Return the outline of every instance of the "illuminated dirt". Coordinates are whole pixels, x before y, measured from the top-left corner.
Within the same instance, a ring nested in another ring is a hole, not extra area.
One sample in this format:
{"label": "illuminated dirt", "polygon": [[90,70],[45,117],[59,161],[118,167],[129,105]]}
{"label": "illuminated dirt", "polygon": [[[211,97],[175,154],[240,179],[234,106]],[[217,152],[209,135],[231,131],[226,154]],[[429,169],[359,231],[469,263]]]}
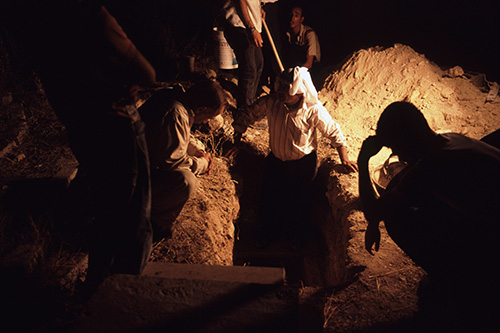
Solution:
{"label": "illuminated dirt", "polygon": [[[318,180],[317,202],[312,220],[316,233],[315,243],[304,251],[287,256],[287,246],[278,247],[267,254],[252,248],[252,235],[248,226],[255,222],[255,212],[263,159],[268,151],[265,123],[248,130],[244,137],[245,147],[235,159],[221,158],[222,146],[231,137],[230,114],[224,114],[225,124],[216,135],[199,135],[203,141],[216,148],[215,171],[201,177],[199,191],[190,199],[174,226],[173,238],[157,242],[151,258],[156,261],[229,265],[235,264],[258,265],[265,256],[277,259],[281,254],[287,259],[273,263],[290,269],[290,283],[300,289],[301,302],[311,304],[325,330],[336,332],[411,325],[418,312],[419,295],[417,291],[425,272],[415,266],[383,232],[381,250],[373,257],[364,250],[363,238],[366,222],[359,208],[357,186],[357,174],[345,174],[336,153],[324,138],[320,140],[319,156],[321,164]],[[460,68],[444,69],[406,45],[397,45],[386,49],[373,48],[356,52],[335,72],[330,72],[320,93],[320,98],[342,129],[348,140],[350,158],[355,159],[364,138],[373,134],[379,114],[390,103],[406,98],[422,110],[433,129],[439,132],[454,131],[464,133],[474,138],[480,138],[500,127],[500,96],[486,102],[488,90],[487,77],[464,71]],[[42,278],[54,285],[56,281],[70,291],[83,276],[86,262],[79,257],[85,250],[86,224],[75,220],[57,223],[34,219],[33,224],[26,219],[22,237],[15,238],[17,243],[2,247],[2,263],[5,258],[23,267],[29,273],[52,273]],[[36,105],[37,113],[28,107],[24,109],[31,131],[23,136],[23,140],[3,153],[1,162],[3,191],[8,189],[7,184],[15,178],[52,177],[65,165],[74,162],[63,137],[63,131],[41,93],[34,93],[30,105]],[[43,239],[59,239],[60,227],[66,228],[59,248],[49,253]],[[373,163],[381,164],[389,153],[385,150]],[[10,237],[4,227],[0,230],[4,240]],[[11,219],[4,217],[3,221],[10,227]],[[68,233],[69,225],[75,229]]]}

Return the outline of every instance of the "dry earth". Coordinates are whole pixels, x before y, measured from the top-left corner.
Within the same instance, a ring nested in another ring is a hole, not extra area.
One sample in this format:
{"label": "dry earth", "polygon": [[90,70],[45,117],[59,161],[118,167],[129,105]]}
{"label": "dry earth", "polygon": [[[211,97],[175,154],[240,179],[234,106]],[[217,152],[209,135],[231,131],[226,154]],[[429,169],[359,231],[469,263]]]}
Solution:
{"label": "dry earth", "polygon": [[[325,182],[319,188],[315,222],[325,246],[322,252],[310,258],[304,254],[299,282],[301,302],[311,304],[320,315],[324,331],[341,332],[407,328],[418,313],[418,289],[425,272],[414,265],[388,237],[384,231],[380,252],[371,257],[364,249],[363,239],[366,222],[358,206],[357,174],[346,174],[338,163],[338,155],[322,137],[319,152],[321,162],[320,179]],[[444,70],[407,46],[397,45],[387,49],[373,48],[356,52],[336,71],[329,73],[319,97],[341,127],[348,140],[351,158],[355,159],[364,138],[374,133],[376,122],[383,109],[393,101],[407,99],[422,110],[433,129],[439,132],[457,131],[478,139],[500,127],[500,97],[486,101],[489,86],[484,75],[465,72],[459,67]],[[244,234],[246,224],[255,220],[255,203],[262,160],[268,151],[265,123],[250,128],[244,137],[247,147],[234,160],[221,157],[222,148],[231,137],[230,115],[225,113],[222,127],[212,133],[200,132],[198,137],[216,151],[215,171],[201,177],[199,190],[189,201],[174,225],[173,237],[156,242],[152,257],[153,261],[228,265],[258,263],[253,259],[245,260],[239,247],[249,236]],[[71,222],[54,218],[47,222],[47,218],[33,219],[25,224],[29,237],[13,237],[17,242],[8,241],[14,217],[4,212],[1,234],[3,245],[1,251],[2,263],[20,264],[27,273],[37,272],[46,285],[65,284],[64,289],[71,290],[83,276],[85,265],[85,234],[88,222],[72,218]],[[12,187],[11,181],[18,178],[54,177],[65,166],[75,162],[66,145],[62,126],[46,111],[51,109],[40,94],[21,105],[14,102],[9,107],[25,112],[28,131],[19,138],[16,133],[16,143],[3,149],[0,161],[3,195]],[[373,160],[374,165],[382,163],[388,155],[388,150]],[[44,240],[58,241],[56,246],[48,247]],[[52,275],[42,274],[50,262]],[[39,212],[28,210],[27,216],[40,216]],[[70,310],[57,308],[66,316]],[[66,317],[63,324],[72,321]],[[72,222],[73,230],[67,231]]]}

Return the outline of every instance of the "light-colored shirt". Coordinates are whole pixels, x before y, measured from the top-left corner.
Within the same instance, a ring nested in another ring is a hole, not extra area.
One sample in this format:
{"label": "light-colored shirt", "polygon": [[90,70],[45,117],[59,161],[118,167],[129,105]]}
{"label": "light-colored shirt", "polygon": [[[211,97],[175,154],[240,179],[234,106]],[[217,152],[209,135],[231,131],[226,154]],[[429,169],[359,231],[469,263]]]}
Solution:
{"label": "light-colored shirt", "polygon": [[196,175],[204,174],[208,167],[208,162],[205,158],[193,156],[198,149],[191,134],[191,128],[193,124],[194,116],[193,112],[187,109],[182,103],[175,99],[167,100],[167,104],[160,102],[158,103],[153,100],[154,96],[143,105],[140,110],[142,118],[146,125],[146,136],[151,165],[151,170],[158,170],[167,171],[180,168],[185,168],[190,170]]}
{"label": "light-colored shirt", "polygon": [[[240,5],[234,4],[239,0],[230,0],[224,5],[225,15],[226,20],[234,27],[246,28],[241,18],[242,17]],[[263,32],[262,31],[262,16],[261,9],[260,0],[246,0],[250,17],[254,26],[259,33]]]}
{"label": "light-colored shirt", "polygon": [[340,125],[334,121],[326,108],[319,103],[308,107],[302,102],[297,109],[291,110],[285,103],[285,94],[281,93],[275,93],[259,99],[244,112],[237,114],[233,123],[233,127],[236,132],[244,133],[249,125],[267,116],[269,133],[269,141],[270,149],[276,157],[283,161],[297,160],[317,149],[318,145],[317,134],[318,130],[327,138],[331,141],[332,146],[336,148],[342,146],[346,146],[346,140],[340,128]]}
{"label": "light-colored shirt", "polygon": [[304,56],[314,56],[316,61],[320,62],[321,58],[321,53],[319,41],[318,37],[315,31],[311,27],[301,24],[300,30],[297,36],[294,39],[290,31],[286,33],[289,43],[293,45],[301,46],[305,46],[307,49],[307,54]]}

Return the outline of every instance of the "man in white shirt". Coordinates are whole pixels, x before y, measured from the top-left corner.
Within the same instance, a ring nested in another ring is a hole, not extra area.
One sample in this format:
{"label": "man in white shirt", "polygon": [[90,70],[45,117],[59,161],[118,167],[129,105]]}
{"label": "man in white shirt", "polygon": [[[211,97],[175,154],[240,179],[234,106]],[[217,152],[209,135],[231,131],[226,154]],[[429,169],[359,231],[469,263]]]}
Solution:
{"label": "man in white shirt", "polygon": [[184,92],[181,87],[162,90],[151,97],[140,109],[141,115],[146,125],[146,137],[150,157],[152,196],[151,219],[155,233],[154,238],[170,236],[170,229],[172,224],[191,194],[197,189],[198,181],[196,177],[210,171],[212,166],[212,156],[196,143],[190,131],[193,123],[204,123],[223,112],[226,104],[226,99],[220,84],[214,81],[208,80],[196,84]]}
{"label": "man in white shirt", "polygon": [[[329,138],[333,147],[337,149],[342,163],[350,171],[357,171],[357,164],[348,158],[346,140],[338,124],[332,118],[329,113],[319,100],[307,68],[296,67],[292,71],[288,71],[278,79],[281,83],[277,93],[262,97],[249,107],[246,112],[235,115],[233,126],[235,133],[235,143],[239,142],[248,125],[267,117],[269,132],[271,153],[266,157],[263,176],[260,215],[262,226],[261,238],[256,245],[260,247],[264,247],[277,236],[280,225],[285,226],[284,230],[289,231],[293,247],[300,246],[303,231],[311,205],[311,186],[317,172],[317,160],[316,149],[318,148],[317,131],[321,131],[324,137]],[[234,153],[236,149],[229,153]]]}

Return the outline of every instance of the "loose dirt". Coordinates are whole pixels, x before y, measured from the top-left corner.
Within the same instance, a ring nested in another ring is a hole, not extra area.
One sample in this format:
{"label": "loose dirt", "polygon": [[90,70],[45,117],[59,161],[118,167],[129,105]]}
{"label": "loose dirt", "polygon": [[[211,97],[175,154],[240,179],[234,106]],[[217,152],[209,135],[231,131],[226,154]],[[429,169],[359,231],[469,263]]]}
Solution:
{"label": "loose dirt", "polygon": [[[440,132],[455,131],[478,139],[500,127],[500,96],[486,102],[490,84],[483,74],[469,72],[459,67],[444,69],[406,45],[396,45],[385,49],[376,47],[356,52],[341,65],[340,69],[329,74],[318,96],[340,126],[347,137],[351,159],[356,159],[363,140],[374,133],[379,115],[392,102],[406,99],[421,109],[434,130]],[[371,256],[364,251],[363,238],[366,222],[359,208],[356,174],[347,174],[340,168],[338,156],[323,137],[320,141],[319,155],[326,181],[322,195],[332,208],[324,214],[334,216],[330,223],[341,223],[338,236],[328,235],[330,226],[324,227],[326,239],[343,249],[340,254],[327,253],[336,268],[343,265],[345,272],[324,267],[333,280],[344,281],[343,285],[332,286],[305,284],[301,287],[301,302],[309,304],[320,316],[324,330],[337,332],[402,327],[400,323],[413,319],[418,311],[418,289],[425,274],[383,233],[381,249],[376,256]],[[153,261],[233,265],[237,248],[244,237],[242,226],[245,220],[255,219],[255,200],[258,194],[259,175],[263,157],[269,152],[265,123],[249,129],[243,138],[248,147],[238,160],[221,157],[222,149],[231,138],[231,115],[227,112],[222,126],[215,132],[198,134],[199,138],[216,151],[215,171],[201,177],[199,190],[189,201],[174,225],[173,237],[156,242],[152,257]],[[2,184],[4,193],[12,180],[18,178],[52,177],[65,165],[75,162],[63,137],[64,129],[50,113],[50,107],[43,98],[23,107],[30,130],[22,139],[1,156]],[[85,245],[75,232],[86,233],[86,221],[68,234],[68,223],[47,223],[47,219],[34,220],[25,226],[35,235],[38,246],[24,258],[20,254],[14,260],[30,262],[30,273],[48,270],[34,269],[50,262],[52,270],[64,271],[72,277],[64,281],[69,291],[83,278],[84,269],[73,269],[79,265],[85,265],[85,260],[48,260],[52,257],[67,258],[63,253],[73,253],[75,258],[85,252]],[[47,244],[43,245],[42,235],[48,235],[47,239],[58,239],[59,253],[53,250],[43,256],[40,252],[47,250]],[[2,257],[13,258],[11,253],[19,253],[21,244],[17,247],[9,241],[9,247],[2,247]],[[11,230],[10,218],[5,217],[0,236],[6,241]],[[382,163],[390,153],[386,149],[372,161],[374,166]],[[67,229],[65,234],[57,230],[61,225]]]}

